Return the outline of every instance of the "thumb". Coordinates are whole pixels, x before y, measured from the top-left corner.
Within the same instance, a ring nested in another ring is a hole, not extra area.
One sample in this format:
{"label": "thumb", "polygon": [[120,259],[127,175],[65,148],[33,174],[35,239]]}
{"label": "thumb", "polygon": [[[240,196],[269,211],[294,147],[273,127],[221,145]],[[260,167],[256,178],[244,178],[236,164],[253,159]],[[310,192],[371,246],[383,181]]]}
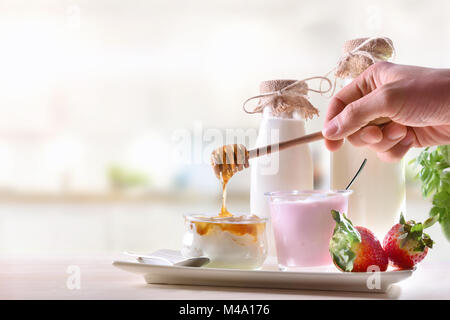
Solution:
{"label": "thumb", "polygon": [[359,99],[345,106],[342,111],[326,123],[322,131],[325,138],[332,140],[337,140],[345,138],[354,133],[374,120],[381,117],[389,117],[388,106],[384,90],[380,88],[373,91]]}

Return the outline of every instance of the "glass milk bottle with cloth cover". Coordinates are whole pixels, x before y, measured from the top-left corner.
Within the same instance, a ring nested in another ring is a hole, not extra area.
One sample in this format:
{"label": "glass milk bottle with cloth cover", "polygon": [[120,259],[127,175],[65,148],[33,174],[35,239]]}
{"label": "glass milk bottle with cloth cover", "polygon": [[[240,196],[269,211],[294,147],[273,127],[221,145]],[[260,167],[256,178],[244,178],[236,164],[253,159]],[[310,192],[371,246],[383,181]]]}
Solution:
{"label": "glass milk bottle with cloth cover", "polygon": [[[345,141],[342,147],[337,151],[331,154],[331,185],[333,189],[341,189],[347,184],[362,162],[365,157],[368,161],[365,168],[352,186],[353,195],[349,200],[349,210],[348,214],[354,224],[366,227],[373,231],[378,238],[382,239],[391,226],[397,222],[401,211],[404,210],[405,200],[405,171],[404,162],[392,163],[383,162],[377,156],[376,152],[364,147],[356,147]],[[348,84],[368,67],[372,64],[379,61],[388,60],[394,53],[392,41],[387,38],[361,38],[348,41],[344,45],[344,55],[341,59],[336,70],[336,77],[344,79],[344,84]]]}
{"label": "glass milk bottle with cloth cover", "polygon": [[[311,118],[319,112],[313,107],[307,98],[308,87],[305,81],[284,80],[263,81],[260,85],[261,96],[253,97],[248,100],[259,97],[259,105],[252,111],[245,110],[249,113],[261,112],[262,116],[257,139],[254,148],[260,147],[299,137],[305,135],[305,119]],[[266,218],[270,218],[270,208],[264,193],[274,191],[305,190],[313,190],[313,163],[309,145],[305,144],[250,160],[251,174],[251,184],[250,197],[251,213]],[[268,252],[270,256],[276,255],[271,224],[269,219],[268,230]],[[274,95],[269,94],[279,91]]]}

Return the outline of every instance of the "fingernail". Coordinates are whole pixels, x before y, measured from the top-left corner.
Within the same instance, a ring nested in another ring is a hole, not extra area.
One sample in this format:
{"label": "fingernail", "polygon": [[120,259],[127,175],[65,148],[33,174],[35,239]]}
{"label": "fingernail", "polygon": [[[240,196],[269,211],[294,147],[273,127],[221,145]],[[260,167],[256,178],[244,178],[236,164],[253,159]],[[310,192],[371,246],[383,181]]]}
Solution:
{"label": "fingernail", "polygon": [[403,146],[407,146],[411,145],[414,141],[414,137],[411,133],[410,135],[408,135],[399,143]]}
{"label": "fingernail", "polygon": [[323,135],[330,138],[334,136],[338,131],[338,125],[336,120],[334,119],[332,120],[326,124],[322,131]]}
{"label": "fingernail", "polygon": [[398,140],[406,136],[407,131],[401,127],[388,133],[388,138],[393,141]]}
{"label": "fingernail", "polygon": [[374,144],[380,142],[380,139],[364,132],[362,132],[360,136],[360,139],[367,144]]}

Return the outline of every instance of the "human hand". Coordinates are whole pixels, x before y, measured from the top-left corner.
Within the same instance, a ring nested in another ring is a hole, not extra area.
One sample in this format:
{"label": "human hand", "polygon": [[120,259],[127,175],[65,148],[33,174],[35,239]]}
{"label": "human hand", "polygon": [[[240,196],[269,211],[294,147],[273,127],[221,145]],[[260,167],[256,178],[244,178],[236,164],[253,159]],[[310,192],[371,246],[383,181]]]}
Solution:
{"label": "human hand", "polygon": [[[377,152],[379,159],[390,162],[400,160],[411,147],[422,147],[436,145],[450,144],[450,69],[435,69],[412,66],[400,65],[387,62],[380,62],[373,65],[366,70],[357,78],[337,93],[330,102],[327,112],[324,127],[322,131],[327,148],[331,151],[336,151],[342,145],[344,137],[355,146],[365,146]],[[372,121],[382,117],[389,117],[392,121],[382,127],[368,124]]]}

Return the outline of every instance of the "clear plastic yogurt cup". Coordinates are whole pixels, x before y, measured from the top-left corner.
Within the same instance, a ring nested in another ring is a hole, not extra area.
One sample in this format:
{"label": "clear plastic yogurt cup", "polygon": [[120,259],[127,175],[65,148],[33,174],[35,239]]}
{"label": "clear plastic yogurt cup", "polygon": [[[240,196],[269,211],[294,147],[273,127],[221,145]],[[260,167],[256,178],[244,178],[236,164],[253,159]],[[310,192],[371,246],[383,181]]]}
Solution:
{"label": "clear plastic yogurt cup", "polygon": [[210,263],[205,267],[220,268],[247,269],[257,269],[261,267],[267,256],[267,246],[266,225],[267,219],[252,215],[235,215],[231,217],[221,217],[209,215],[193,214],[184,214],[185,224],[185,231],[183,239],[183,244],[181,252],[183,256],[188,258],[204,256],[209,257]]}
{"label": "clear plastic yogurt cup", "polygon": [[336,210],[347,215],[348,205],[348,197],[352,192],[351,190],[311,191],[299,191],[295,190],[286,192],[269,192],[265,194],[269,201],[271,218],[271,222],[274,233],[277,255],[278,265],[281,270],[290,270],[295,271],[297,267],[304,267],[323,266],[332,264],[332,260],[329,252],[329,244],[335,225],[334,221],[331,214],[331,210]]}

